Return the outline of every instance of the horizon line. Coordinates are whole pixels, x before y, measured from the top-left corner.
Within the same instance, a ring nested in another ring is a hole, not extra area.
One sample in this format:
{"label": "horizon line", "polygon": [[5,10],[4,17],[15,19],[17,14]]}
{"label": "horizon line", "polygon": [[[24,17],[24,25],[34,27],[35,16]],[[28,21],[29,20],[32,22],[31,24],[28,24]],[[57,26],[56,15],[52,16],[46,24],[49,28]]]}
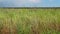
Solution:
{"label": "horizon line", "polygon": [[1,8],[6,8],[11,9],[9,8],[14,9],[60,9],[60,7],[0,7]]}

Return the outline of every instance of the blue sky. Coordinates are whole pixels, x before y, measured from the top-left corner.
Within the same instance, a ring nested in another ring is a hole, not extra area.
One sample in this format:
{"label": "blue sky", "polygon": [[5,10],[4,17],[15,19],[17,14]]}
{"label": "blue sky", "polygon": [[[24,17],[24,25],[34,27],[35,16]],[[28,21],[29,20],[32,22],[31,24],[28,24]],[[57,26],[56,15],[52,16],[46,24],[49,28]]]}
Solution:
{"label": "blue sky", "polygon": [[0,0],[0,7],[60,7],[60,0]]}

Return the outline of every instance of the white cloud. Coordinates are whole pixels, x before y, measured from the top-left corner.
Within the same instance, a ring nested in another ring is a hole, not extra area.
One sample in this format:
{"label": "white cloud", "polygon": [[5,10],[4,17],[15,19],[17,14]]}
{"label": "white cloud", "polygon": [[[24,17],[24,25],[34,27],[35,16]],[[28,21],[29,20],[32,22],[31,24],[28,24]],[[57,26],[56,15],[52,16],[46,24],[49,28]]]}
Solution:
{"label": "white cloud", "polygon": [[17,4],[18,6],[22,5],[31,4],[36,3],[40,3],[42,1],[40,0],[14,0],[13,4],[14,2],[16,6]]}
{"label": "white cloud", "polygon": [[[37,3],[41,3],[41,0],[0,0],[0,4],[2,4],[3,3],[3,5],[8,5],[9,3],[9,6],[13,6],[11,5],[16,6],[23,6],[27,5],[30,6],[34,5],[35,7],[34,2],[36,4]],[[2,3],[1,3],[1,2],[2,2]]]}
{"label": "white cloud", "polygon": [[40,3],[42,1],[40,0],[29,0],[29,2],[36,3]]}

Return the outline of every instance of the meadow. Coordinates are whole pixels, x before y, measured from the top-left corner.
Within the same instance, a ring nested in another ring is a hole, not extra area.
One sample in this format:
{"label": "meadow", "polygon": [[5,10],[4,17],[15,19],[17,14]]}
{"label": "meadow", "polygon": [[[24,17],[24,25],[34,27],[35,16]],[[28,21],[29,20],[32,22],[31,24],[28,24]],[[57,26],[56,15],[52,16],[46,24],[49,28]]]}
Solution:
{"label": "meadow", "polygon": [[5,8],[0,8],[0,34],[60,34],[60,9],[59,8],[55,9],[19,9],[9,8],[11,9]]}

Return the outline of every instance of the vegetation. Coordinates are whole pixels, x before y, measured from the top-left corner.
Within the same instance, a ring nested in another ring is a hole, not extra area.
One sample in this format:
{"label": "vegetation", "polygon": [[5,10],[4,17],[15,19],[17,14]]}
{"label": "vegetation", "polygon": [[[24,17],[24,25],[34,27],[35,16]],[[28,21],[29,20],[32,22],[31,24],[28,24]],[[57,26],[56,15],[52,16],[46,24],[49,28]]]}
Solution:
{"label": "vegetation", "polygon": [[60,34],[60,9],[14,9],[12,8],[13,9],[4,8],[6,9],[0,8],[0,34]]}

